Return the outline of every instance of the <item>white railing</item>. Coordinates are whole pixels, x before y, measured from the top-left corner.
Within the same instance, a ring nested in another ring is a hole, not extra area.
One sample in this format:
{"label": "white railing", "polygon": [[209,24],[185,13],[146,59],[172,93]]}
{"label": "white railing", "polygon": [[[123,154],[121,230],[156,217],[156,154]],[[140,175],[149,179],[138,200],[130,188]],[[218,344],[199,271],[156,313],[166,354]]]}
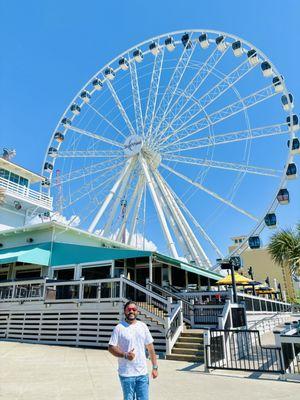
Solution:
{"label": "white railing", "polygon": [[172,307],[170,303],[170,311],[169,315],[166,319],[166,353],[167,355],[171,354],[172,349],[180,335],[183,330],[183,322],[182,301],[177,301],[179,302]]}
{"label": "white railing", "polygon": [[289,303],[276,300],[267,299],[260,296],[256,296],[238,292],[237,292],[238,302],[244,302],[246,307],[246,311],[249,313],[253,312],[258,314],[259,312],[263,313],[286,312],[291,312],[292,305]]}
{"label": "white railing", "polygon": [[21,199],[29,200],[35,204],[44,206],[49,209],[52,209],[52,198],[45,194],[31,189],[23,185],[20,185],[16,183],[0,177],[0,187],[4,188],[7,193],[18,197]]}
{"label": "white railing", "polygon": [[257,321],[254,321],[251,325],[251,323],[248,324],[248,328],[252,330],[258,330],[262,333],[266,333],[274,330],[278,325],[286,323],[290,318],[290,314],[284,313],[277,313],[271,316],[269,315]]}
{"label": "white railing", "polygon": [[274,332],[276,345],[281,347],[282,361],[284,368],[285,374],[285,378],[289,379],[293,379],[300,380],[300,320],[296,321],[293,321],[293,323],[286,323],[284,328],[280,330]]}

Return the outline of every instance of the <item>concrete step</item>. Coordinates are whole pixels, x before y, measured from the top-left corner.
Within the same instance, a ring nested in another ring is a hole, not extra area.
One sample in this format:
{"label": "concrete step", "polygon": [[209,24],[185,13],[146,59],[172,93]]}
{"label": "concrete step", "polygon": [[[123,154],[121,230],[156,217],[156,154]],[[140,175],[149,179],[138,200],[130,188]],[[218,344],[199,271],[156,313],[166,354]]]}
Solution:
{"label": "concrete step", "polygon": [[177,342],[178,343],[192,343],[200,345],[203,341],[203,338],[191,337],[190,336],[186,337],[182,337],[180,336]]}
{"label": "concrete step", "polygon": [[180,336],[181,337],[191,337],[196,338],[203,339],[203,334],[201,333],[195,333],[191,331],[187,332],[182,332]]}
{"label": "concrete step", "polygon": [[168,360],[180,361],[184,361],[198,363],[202,363],[204,362],[204,358],[203,357],[188,355],[174,354],[170,354],[172,355],[167,355],[166,358]]}
{"label": "concrete step", "polygon": [[204,355],[204,350],[187,348],[173,348],[172,350],[172,354],[192,355],[194,356],[201,357]]}
{"label": "concrete step", "polygon": [[195,349],[195,350],[199,349],[199,350],[203,348],[203,346],[202,344],[188,343],[180,343],[177,341],[174,347],[174,348],[183,349]]}

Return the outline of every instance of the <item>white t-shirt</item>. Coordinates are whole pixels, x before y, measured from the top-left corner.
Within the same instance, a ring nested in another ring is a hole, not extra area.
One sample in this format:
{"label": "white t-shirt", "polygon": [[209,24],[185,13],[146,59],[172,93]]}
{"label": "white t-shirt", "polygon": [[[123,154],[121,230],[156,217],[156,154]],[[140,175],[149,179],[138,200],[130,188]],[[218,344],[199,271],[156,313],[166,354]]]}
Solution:
{"label": "white t-shirt", "polygon": [[133,351],[135,354],[135,358],[131,361],[124,358],[118,358],[119,367],[118,370],[120,376],[128,377],[133,376],[145,375],[148,374],[145,350],[146,345],[153,343],[153,339],[149,330],[146,324],[140,321],[130,324],[124,321],[118,324],[114,329],[109,342],[109,345],[118,346],[122,351],[127,352]]}

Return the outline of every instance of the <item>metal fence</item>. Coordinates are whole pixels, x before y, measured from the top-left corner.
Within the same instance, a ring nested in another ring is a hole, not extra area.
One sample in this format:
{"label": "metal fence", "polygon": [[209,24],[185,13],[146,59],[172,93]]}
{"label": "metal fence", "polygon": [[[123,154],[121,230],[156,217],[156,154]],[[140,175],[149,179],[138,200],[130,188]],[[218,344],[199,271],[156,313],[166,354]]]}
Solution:
{"label": "metal fence", "polygon": [[281,348],[268,346],[262,346],[259,331],[247,330],[216,329],[218,330],[211,330],[208,334],[208,340],[205,347],[206,359],[206,367],[209,369],[226,369],[231,370],[254,371],[280,373],[284,373],[281,356]]}

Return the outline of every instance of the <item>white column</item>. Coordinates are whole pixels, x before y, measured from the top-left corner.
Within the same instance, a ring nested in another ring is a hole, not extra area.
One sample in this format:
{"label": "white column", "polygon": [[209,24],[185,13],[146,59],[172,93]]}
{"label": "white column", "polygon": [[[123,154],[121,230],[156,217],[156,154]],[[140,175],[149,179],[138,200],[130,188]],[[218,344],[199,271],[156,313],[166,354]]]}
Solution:
{"label": "white column", "polygon": [[168,227],[166,219],[161,206],[159,202],[158,197],[155,191],[153,181],[150,175],[148,167],[146,162],[144,158],[142,157],[141,156],[140,160],[146,179],[147,184],[148,184],[153,201],[159,218],[161,223],[162,228],[169,248],[173,257],[178,259],[178,254],[175,245]]}
{"label": "white column", "polygon": [[131,165],[131,163],[132,159],[128,160],[125,166],[118,179],[115,183],[105,200],[104,202],[98,211],[95,217],[90,225],[88,229],[88,232],[93,232],[96,226],[106,209],[113,197],[123,179]]}

